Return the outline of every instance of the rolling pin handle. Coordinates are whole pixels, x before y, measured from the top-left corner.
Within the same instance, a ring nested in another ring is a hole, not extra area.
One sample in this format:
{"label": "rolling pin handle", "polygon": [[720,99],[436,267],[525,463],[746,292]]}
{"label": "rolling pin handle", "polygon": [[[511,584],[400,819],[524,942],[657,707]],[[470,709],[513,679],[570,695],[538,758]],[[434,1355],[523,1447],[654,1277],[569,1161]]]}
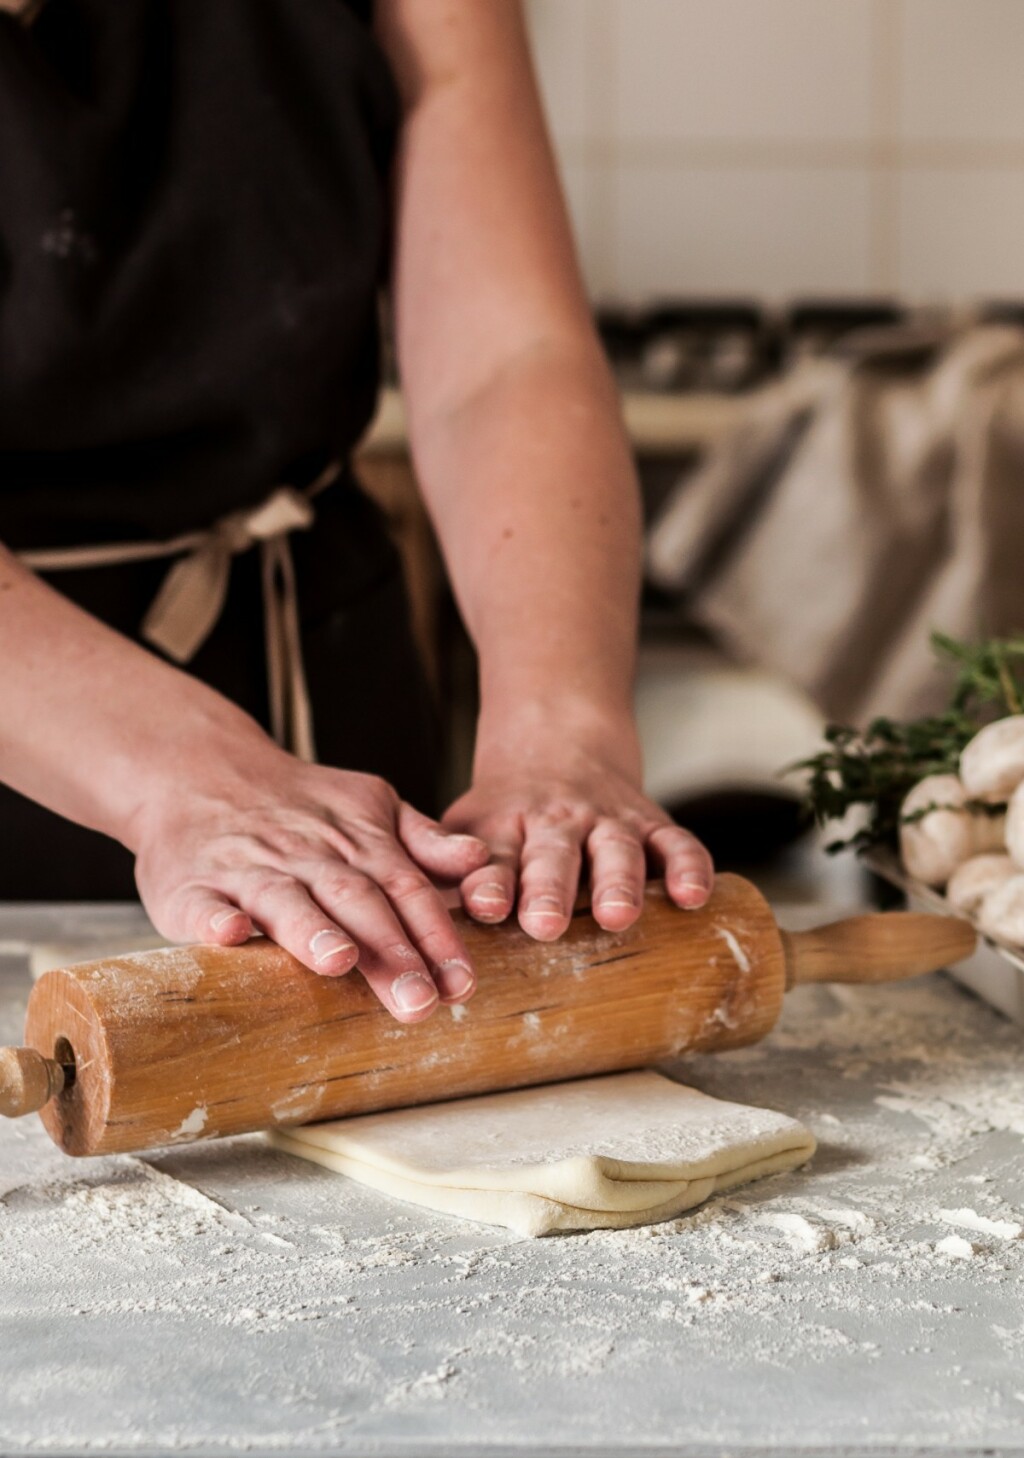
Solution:
{"label": "rolling pin handle", "polygon": [[64,1089],[67,1079],[65,1068],[59,1061],[47,1058],[34,1049],[6,1047],[0,1049],[0,1116],[18,1118],[42,1109],[49,1101]]}
{"label": "rolling pin handle", "polygon": [[972,956],[978,939],[971,923],[956,917],[910,912],[889,912],[852,917],[805,932],[781,932],[786,961],[787,987],[814,982],[876,983],[894,981],[941,970]]}

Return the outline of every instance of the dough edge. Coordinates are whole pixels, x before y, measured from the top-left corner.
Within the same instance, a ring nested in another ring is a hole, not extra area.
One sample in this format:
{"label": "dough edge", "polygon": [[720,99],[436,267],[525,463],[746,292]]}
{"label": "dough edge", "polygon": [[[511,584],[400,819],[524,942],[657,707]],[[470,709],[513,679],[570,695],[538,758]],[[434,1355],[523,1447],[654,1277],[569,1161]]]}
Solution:
{"label": "dough edge", "polygon": [[290,1136],[286,1131],[270,1131],[269,1138],[274,1147],[350,1177],[371,1188],[418,1206],[485,1224],[503,1226],[524,1237],[540,1237],[551,1233],[595,1229],[620,1229],[663,1222],[696,1207],[714,1195],[769,1175],[793,1170],[811,1159],[817,1145],[812,1135],[796,1126],[796,1130],[805,1136],[802,1141],[710,1176],[642,1183],[648,1186],[660,1184],[665,1196],[657,1202],[637,1209],[588,1208],[520,1190],[492,1188],[480,1189],[422,1182]]}

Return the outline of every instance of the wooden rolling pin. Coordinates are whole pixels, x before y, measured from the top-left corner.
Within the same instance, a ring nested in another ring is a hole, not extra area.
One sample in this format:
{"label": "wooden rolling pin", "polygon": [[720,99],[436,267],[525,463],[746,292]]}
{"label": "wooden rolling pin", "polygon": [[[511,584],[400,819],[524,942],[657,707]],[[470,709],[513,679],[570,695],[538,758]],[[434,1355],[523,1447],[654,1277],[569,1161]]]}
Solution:
{"label": "wooden rolling pin", "polygon": [[479,974],[479,990],[468,1005],[438,1011],[427,1023],[401,1027],[383,1010],[358,974],[335,980],[315,976],[275,944],[260,939],[232,949],[202,946],[141,952],[47,972],[31,992],[23,1049],[0,1049],[0,1112],[13,1117],[39,1110],[50,1137],[70,1155],[125,1151],[319,1120],[648,1065],[683,1053],[733,1048],[754,1042],[772,1029],[787,988],[802,982],[893,980],[937,969],[970,955],[976,940],[971,926],[955,919],[907,913],[862,916],[805,933],[781,932],[760,892],[740,877],[722,874],[706,909],[682,913],[652,886],[640,921],[626,933],[603,933],[583,909],[559,943],[539,945],[514,926],[485,928],[457,917]]}

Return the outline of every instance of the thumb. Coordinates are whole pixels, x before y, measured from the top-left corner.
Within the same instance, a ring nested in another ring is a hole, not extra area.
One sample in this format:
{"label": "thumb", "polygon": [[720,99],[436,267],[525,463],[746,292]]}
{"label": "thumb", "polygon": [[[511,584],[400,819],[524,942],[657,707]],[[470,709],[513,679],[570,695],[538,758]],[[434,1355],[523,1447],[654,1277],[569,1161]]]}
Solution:
{"label": "thumb", "polygon": [[448,831],[435,820],[423,814],[407,803],[400,802],[397,827],[399,839],[407,852],[428,874],[451,880],[458,880],[484,865],[490,857],[489,846],[476,836]]}

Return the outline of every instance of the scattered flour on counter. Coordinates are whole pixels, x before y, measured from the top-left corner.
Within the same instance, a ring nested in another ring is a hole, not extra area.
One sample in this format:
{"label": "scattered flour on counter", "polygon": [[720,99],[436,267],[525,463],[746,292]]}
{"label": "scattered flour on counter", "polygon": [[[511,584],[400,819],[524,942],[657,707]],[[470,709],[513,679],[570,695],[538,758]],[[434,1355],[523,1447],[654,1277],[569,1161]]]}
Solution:
{"label": "scattered flour on counter", "polygon": [[938,1214],[939,1218],[950,1224],[979,1233],[996,1237],[1003,1240],[1018,1240],[1024,1233],[1024,1228],[1019,1221],[993,1219],[980,1215],[972,1209],[965,1208],[957,1210],[939,1209]]}
{"label": "scattered flour on counter", "polygon": [[936,1252],[954,1259],[970,1259],[982,1252],[982,1247],[976,1245],[957,1235],[950,1235],[937,1242],[935,1246]]}
{"label": "scattered flour on counter", "polygon": [[[277,1410],[302,1412],[312,1378],[304,1362],[282,1356],[304,1350],[336,1364],[346,1403],[304,1426],[267,1428],[258,1412],[230,1440],[236,1447],[328,1447],[366,1411],[386,1409],[410,1424],[429,1423],[436,1412],[465,1440],[520,1442],[536,1405],[502,1406],[505,1391],[559,1393],[561,1403],[576,1401],[579,1445],[622,1431],[625,1397],[654,1368],[699,1405],[702,1361],[745,1382],[821,1381],[839,1390],[857,1373],[917,1360],[936,1374],[924,1436],[982,1446],[1018,1433],[1022,1405],[1002,1383],[969,1395],[961,1377],[964,1321],[973,1321],[969,1360],[988,1341],[994,1356],[1012,1349],[1015,1372],[1024,1353],[1018,1294],[1024,1278],[1020,1177],[1024,1082],[1020,1032],[948,985],[920,983],[901,988],[804,988],[791,996],[777,1032],[758,1047],[679,1063],[679,1076],[714,1095],[783,1110],[809,1125],[821,1143],[808,1171],[768,1179],[659,1226],[529,1241],[411,1209],[265,1148],[259,1137],[66,1167],[66,1176],[15,1185],[0,1193],[0,1313],[53,1301],[76,1318],[75,1349],[88,1352],[91,1327],[116,1317],[130,1349],[134,1336],[160,1323],[199,1351],[244,1350],[251,1390],[277,1392]],[[210,1434],[184,1409],[161,1429],[117,1426],[113,1408],[90,1442],[115,1448],[211,1446]],[[12,1446],[78,1446],[36,1406],[22,1433],[8,1422],[2,1437]],[[740,1419],[723,1408],[703,1408],[702,1444],[738,1444]],[[29,1374],[15,1374],[4,1401],[30,1407]],[[116,1363],[102,1380],[117,1389]]]}
{"label": "scattered flour on counter", "polygon": [[813,1223],[797,1213],[770,1211],[756,1216],[757,1223],[779,1230],[788,1237],[791,1245],[799,1252],[814,1253],[834,1248],[838,1242],[835,1230],[826,1225]]}

